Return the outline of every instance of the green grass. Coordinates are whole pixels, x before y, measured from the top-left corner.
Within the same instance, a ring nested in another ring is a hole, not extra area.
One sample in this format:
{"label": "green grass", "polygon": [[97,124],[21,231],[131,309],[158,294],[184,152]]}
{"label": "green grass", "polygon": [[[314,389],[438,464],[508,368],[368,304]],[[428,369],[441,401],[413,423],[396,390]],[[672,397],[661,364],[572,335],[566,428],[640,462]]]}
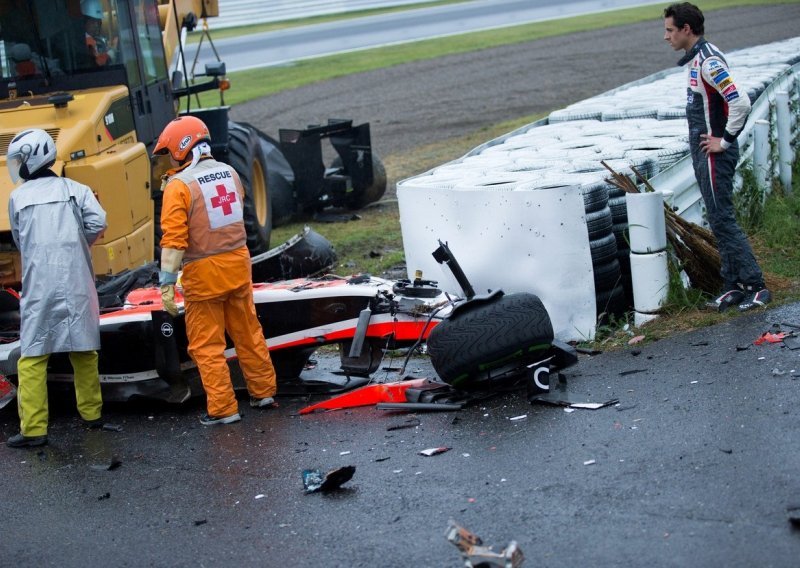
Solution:
{"label": "green grass", "polygon": [[[660,22],[662,5],[654,5],[615,11],[528,24],[506,28],[501,31],[494,30],[472,33],[298,61],[291,65],[236,72],[230,74],[232,88],[226,95],[226,104],[234,104],[282,91],[343,76],[406,63],[512,44],[572,33],[600,29],[652,20]],[[707,0],[702,7],[705,12],[737,6],[799,3],[798,0]],[[211,93],[204,93],[200,98],[204,105],[218,104],[218,97]]]}

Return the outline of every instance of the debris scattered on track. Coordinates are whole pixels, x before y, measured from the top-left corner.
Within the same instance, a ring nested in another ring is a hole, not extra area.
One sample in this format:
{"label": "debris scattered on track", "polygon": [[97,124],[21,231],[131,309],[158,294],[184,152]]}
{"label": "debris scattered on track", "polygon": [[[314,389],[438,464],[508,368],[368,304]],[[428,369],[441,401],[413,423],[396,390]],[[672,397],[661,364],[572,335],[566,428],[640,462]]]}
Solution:
{"label": "debris scattered on track", "polygon": [[452,448],[448,447],[436,447],[434,448],[430,448],[417,452],[420,454],[428,457],[440,454],[448,451]]}
{"label": "debris scattered on track", "polygon": [[469,567],[496,568],[520,568],[524,561],[524,556],[516,541],[512,540],[506,548],[499,552],[493,551],[490,546],[484,546],[481,538],[459,525],[451,519],[445,534],[447,540],[458,548],[465,566]]}
{"label": "debris scattered on track", "polygon": [[345,466],[340,468],[329,471],[323,475],[321,471],[317,469],[303,470],[302,476],[306,494],[319,491],[326,492],[338,489],[346,482],[352,478],[356,470],[355,466]]}

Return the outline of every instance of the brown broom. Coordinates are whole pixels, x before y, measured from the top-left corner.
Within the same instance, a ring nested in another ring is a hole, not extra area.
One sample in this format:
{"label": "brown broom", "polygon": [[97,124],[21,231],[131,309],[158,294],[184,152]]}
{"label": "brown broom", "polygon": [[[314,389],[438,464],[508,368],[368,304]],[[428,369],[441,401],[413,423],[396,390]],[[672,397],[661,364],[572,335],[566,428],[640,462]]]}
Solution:
{"label": "brown broom", "polygon": [[[683,269],[690,279],[692,286],[713,295],[717,294],[722,284],[720,273],[720,257],[716,244],[716,240],[712,232],[681,217],[664,202],[667,235],[669,242]],[[605,162],[601,161],[602,165],[611,172],[612,177],[608,179],[609,183],[626,192],[638,194],[639,190],[630,178],[615,171]],[[649,182],[637,171],[635,167],[631,166],[631,170],[644,184],[648,191],[655,191]]]}

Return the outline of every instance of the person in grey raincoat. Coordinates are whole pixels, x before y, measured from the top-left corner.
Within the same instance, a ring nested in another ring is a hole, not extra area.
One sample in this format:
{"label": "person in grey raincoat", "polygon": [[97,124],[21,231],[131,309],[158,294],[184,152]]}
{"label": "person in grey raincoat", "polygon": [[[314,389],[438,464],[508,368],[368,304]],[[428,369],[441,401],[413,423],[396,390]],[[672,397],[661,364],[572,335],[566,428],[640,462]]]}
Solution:
{"label": "person in grey raincoat", "polygon": [[68,352],[73,369],[78,412],[90,428],[101,425],[102,400],[99,380],[97,351],[100,347],[99,320],[99,305],[89,247],[101,236],[106,226],[106,215],[89,187],[57,175],[50,169],[57,157],[54,140],[42,129],[31,129],[19,133],[10,143],[7,154],[8,170],[15,185],[21,179],[26,181],[11,193],[8,206],[12,234],[22,258],[22,291],[20,303],[21,327],[21,357],[18,363],[18,406],[21,432],[6,441],[9,447],[39,446],[47,443],[48,405],[46,380],[48,360],[51,353]]}

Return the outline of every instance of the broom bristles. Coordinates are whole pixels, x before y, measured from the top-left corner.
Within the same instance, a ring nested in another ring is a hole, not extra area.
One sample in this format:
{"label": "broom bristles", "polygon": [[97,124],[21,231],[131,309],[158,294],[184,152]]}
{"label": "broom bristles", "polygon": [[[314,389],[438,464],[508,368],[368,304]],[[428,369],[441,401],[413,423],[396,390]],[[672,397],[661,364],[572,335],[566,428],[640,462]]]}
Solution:
{"label": "broom bristles", "polygon": [[[688,276],[693,286],[711,294],[717,294],[722,284],[720,273],[721,262],[714,235],[711,231],[681,217],[665,203],[665,216],[668,240],[680,262],[682,268]],[[606,179],[610,184],[628,193],[638,193],[639,189],[631,178],[618,173],[604,161],[600,162],[611,174],[611,178]],[[651,184],[634,166],[630,166],[631,170],[644,185],[647,191],[655,191]]]}

